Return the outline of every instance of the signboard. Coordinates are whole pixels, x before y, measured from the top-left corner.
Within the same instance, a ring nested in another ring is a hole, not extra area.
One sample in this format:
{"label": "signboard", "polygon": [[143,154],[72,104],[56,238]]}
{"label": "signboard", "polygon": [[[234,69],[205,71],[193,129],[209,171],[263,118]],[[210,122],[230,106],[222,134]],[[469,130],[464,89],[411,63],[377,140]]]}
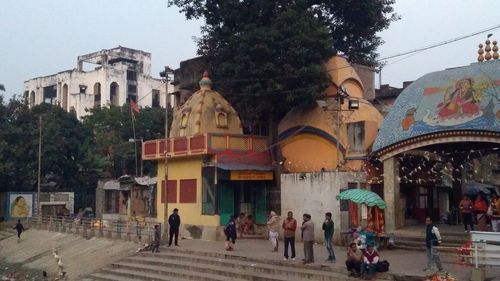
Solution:
{"label": "signboard", "polygon": [[8,212],[10,217],[15,218],[23,218],[32,217],[35,201],[35,195],[32,193],[8,193]]}
{"label": "signboard", "polygon": [[247,180],[273,180],[273,172],[271,171],[257,171],[237,170],[234,170],[230,171],[230,180],[240,181]]}

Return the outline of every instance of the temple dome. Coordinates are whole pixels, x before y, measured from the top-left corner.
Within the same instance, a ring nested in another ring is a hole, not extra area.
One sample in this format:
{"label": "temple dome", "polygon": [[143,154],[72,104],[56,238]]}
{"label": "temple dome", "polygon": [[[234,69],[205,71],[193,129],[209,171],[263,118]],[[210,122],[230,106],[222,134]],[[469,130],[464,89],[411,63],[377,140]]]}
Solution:
{"label": "temple dome", "polygon": [[378,151],[409,141],[414,142],[421,138],[438,137],[454,132],[472,131],[479,132],[483,131],[500,132],[500,60],[487,62],[477,63],[466,66],[427,74],[418,79],[409,86],[400,94],[391,108],[380,129],[374,145],[373,150]]}
{"label": "temple dome", "polygon": [[355,88],[364,88],[363,84],[359,76],[354,68],[344,57],[339,56],[335,56],[329,59],[325,65],[327,71],[331,79],[332,85],[326,89],[325,94],[328,97],[334,97],[338,92],[338,87],[343,86],[348,91],[350,95],[356,98],[363,98],[363,91],[359,93],[359,92],[352,90]]}
{"label": "temple dome", "polygon": [[199,83],[201,88],[191,96],[175,113],[170,132],[170,137],[179,137],[207,133],[243,134],[242,125],[237,113],[228,101],[220,94],[211,88],[212,83],[206,71]]}

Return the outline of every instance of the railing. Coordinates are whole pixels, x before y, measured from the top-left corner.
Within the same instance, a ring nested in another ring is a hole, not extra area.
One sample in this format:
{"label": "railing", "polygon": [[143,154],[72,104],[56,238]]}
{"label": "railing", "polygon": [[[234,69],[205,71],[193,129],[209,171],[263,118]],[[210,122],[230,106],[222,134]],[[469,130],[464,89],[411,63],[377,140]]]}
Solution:
{"label": "railing", "polygon": [[164,139],[144,141],[142,145],[142,155],[143,160],[163,159],[165,155],[165,149],[167,150],[169,157],[173,157],[195,155],[200,155],[210,153],[218,153],[224,151],[233,151],[239,153],[268,153],[267,137],[263,137],[244,135],[210,134],[201,134],[197,135],[184,137],[169,138],[166,147]]}
{"label": "railing", "polygon": [[44,216],[40,217],[35,217],[31,218],[30,223],[32,228],[57,232],[70,233],[81,235],[86,238],[99,237],[118,239],[124,239],[128,241],[132,241],[144,243],[151,243],[154,239],[154,226],[159,224],[160,230],[162,226],[161,223],[154,223],[132,219],[126,220],[106,220],[90,218],[77,219],[73,217],[63,217]]}

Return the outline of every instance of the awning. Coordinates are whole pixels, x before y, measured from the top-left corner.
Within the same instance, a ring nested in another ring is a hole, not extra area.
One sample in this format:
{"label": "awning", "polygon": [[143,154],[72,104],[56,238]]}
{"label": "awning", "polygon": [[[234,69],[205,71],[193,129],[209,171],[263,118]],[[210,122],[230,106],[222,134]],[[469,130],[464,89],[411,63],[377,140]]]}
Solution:
{"label": "awning", "polygon": [[142,177],[135,177],[135,181],[137,184],[146,186],[153,185],[157,183],[157,178],[155,177],[151,177],[153,178],[146,176]]}
{"label": "awning", "polygon": [[106,182],[103,187],[104,190],[120,190],[120,183],[118,181],[112,180]]}
{"label": "awning", "polygon": [[275,169],[271,166],[261,165],[248,164],[234,163],[216,163],[215,166],[221,169],[226,170],[232,171],[236,170],[245,171],[272,171]]}

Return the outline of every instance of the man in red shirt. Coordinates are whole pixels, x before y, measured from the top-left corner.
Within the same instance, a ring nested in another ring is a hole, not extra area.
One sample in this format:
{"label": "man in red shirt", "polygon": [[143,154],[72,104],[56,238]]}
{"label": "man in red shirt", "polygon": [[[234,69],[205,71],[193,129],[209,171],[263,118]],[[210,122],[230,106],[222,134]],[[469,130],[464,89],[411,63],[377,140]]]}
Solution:
{"label": "man in red shirt", "polygon": [[375,274],[376,266],[379,260],[379,256],[378,252],[374,249],[373,244],[368,244],[366,249],[363,254],[363,263],[361,267],[361,273],[364,279],[375,280]]}
{"label": "man in red shirt", "polygon": [[284,230],[284,260],[288,260],[289,257],[288,252],[288,247],[290,244],[291,252],[291,259],[294,260],[296,255],[295,250],[295,234],[297,226],[297,222],[293,217],[293,212],[289,211],[287,215],[287,218],[283,221],[282,226]]}

